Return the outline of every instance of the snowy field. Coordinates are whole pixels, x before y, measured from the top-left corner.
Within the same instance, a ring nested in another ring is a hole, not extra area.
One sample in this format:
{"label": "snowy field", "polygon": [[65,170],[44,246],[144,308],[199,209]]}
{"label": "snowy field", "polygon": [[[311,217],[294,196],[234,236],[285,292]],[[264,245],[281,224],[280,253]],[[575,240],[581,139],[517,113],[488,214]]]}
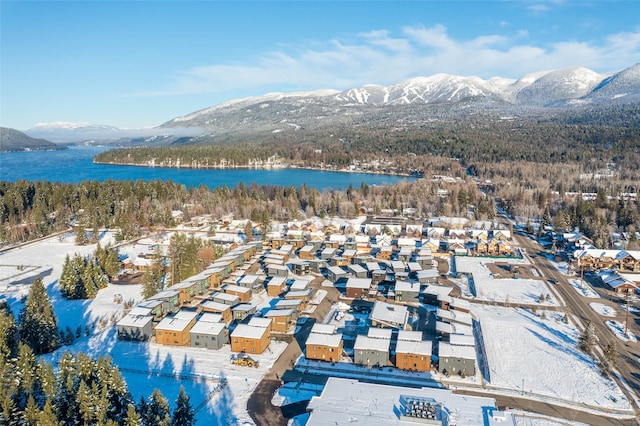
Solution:
{"label": "snowy field", "polygon": [[[553,293],[552,294],[544,280],[528,279],[495,279],[486,264],[488,260],[486,258],[470,257],[456,257],[456,263],[457,271],[463,273],[470,273],[473,277],[473,282],[468,283],[475,295],[475,299],[493,302],[523,304],[538,304],[542,306],[556,306],[559,304]],[[516,259],[501,259],[500,262],[504,261],[513,264],[521,265],[526,264],[522,260]],[[544,300],[540,301],[540,296],[544,296]]]}
{"label": "snowy field", "polygon": [[617,315],[616,310],[610,307],[600,303],[596,303],[594,302],[589,304],[592,309],[597,313],[603,316],[608,317],[614,317]]}
{"label": "snowy field", "polygon": [[584,297],[591,298],[601,298],[598,294],[586,281],[578,279],[570,279],[569,282],[572,287],[580,294]]}
{"label": "snowy field", "polygon": [[[605,322],[607,326],[616,336],[619,339],[626,342],[637,342],[637,338],[630,330],[625,328],[625,324],[614,320],[609,320]],[[627,330],[625,334],[625,329]]]}
{"label": "snowy field", "polygon": [[552,402],[567,402],[585,407],[625,410],[631,409],[629,403],[615,383],[601,374],[594,360],[576,348],[579,333],[574,325],[562,323],[563,312],[544,311],[546,319],[541,319],[542,311],[532,314],[529,310],[513,308],[478,306],[472,311],[480,320],[489,367],[490,375],[488,386],[504,390],[511,390],[540,399],[548,398]]}
{"label": "snowy field", "polygon": [[[90,255],[97,245],[76,246],[72,234],[61,238],[57,237],[0,254],[0,292],[16,315],[20,312],[31,283],[40,274],[47,289],[61,328],[69,327],[75,331],[78,326],[92,325],[91,336],[78,338],[73,345],[63,347],[46,357],[54,362],[61,357],[64,351],[83,352],[94,357],[109,355],[120,368],[135,401],[139,401],[142,396],[148,397],[154,388],[158,388],[173,405],[182,384],[190,397],[193,408],[200,408],[196,416],[199,424],[254,424],[245,409],[249,396],[286,347],[286,343],[273,341],[266,352],[253,357],[261,362],[258,368],[231,365],[229,359],[231,353],[229,344],[218,351],[187,347],[171,347],[150,343],[124,342],[117,339],[115,324],[124,314],[123,306],[116,299],[142,301],[140,285],[110,285],[100,291],[95,299],[69,301],[60,296],[58,282],[66,255]],[[133,247],[127,247],[124,252],[132,254],[137,251],[149,249],[140,243]],[[100,241],[103,246],[112,241],[112,234],[106,232]],[[23,264],[21,271],[16,267]],[[226,381],[225,387],[219,385]]]}

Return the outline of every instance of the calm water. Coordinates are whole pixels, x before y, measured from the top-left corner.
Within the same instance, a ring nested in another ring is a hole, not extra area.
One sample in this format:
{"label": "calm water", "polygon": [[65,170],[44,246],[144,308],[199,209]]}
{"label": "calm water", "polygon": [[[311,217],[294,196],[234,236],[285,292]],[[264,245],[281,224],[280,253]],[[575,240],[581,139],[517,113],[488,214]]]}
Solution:
{"label": "calm water", "polygon": [[105,180],[109,178],[117,180],[171,180],[190,186],[206,185],[211,188],[224,185],[232,187],[242,182],[248,185],[254,182],[260,185],[299,186],[303,183],[321,190],[348,188],[350,184],[357,188],[364,182],[369,185],[390,185],[405,180],[414,180],[405,177],[356,173],[347,173],[294,169],[268,170],[216,170],[212,169],[202,170],[141,167],[93,164],[93,156],[109,148],[101,147],[74,147],[64,151],[0,153],[0,180],[13,181],[22,179],[31,180],[44,180],[73,183],[85,180]]}

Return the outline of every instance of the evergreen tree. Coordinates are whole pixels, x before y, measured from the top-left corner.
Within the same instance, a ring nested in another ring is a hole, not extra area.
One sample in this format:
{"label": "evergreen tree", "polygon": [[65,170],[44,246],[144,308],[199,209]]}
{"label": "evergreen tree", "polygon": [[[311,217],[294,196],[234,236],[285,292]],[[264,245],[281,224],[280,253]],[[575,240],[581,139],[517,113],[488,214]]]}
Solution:
{"label": "evergreen tree", "polygon": [[48,294],[40,277],[38,277],[31,286],[26,302],[20,313],[18,330],[21,342],[29,346],[37,356],[38,355],[51,352],[60,346],[60,340],[58,330],[57,319],[49,298]]}
{"label": "evergreen tree", "polygon": [[81,285],[81,271],[80,264],[83,263],[81,257],[76,254],[72,259],[67,255],[64,262],[61,276],[59,280],[60,288],[62,294],[65,298],[76,299],[78,290]]}
{"label": "evergreen tree", "polygon": [[162,290],[162,282],[164,274],[164,259],[160,250],[159,246],[157,246],[154,252],[152,263],[144,272],[142,280],[142,296],[146,299],[151,297]]}
{"label": "evergreen tree", "polygon": [[40,415],[39,425],[58,426],[62,426],[63,423],[58,419],[58,416],[55,410],[55,406],[52,402],[48,401],[45,405]]}
{"label": "evergreen tree", "polygon": [[183,386],[181,386],[179,394],[176,401],[176,406],[173,412],[171,422],[171,426],[191,426],[195,425],[195,413],[191,405],[190,401],[190,397],[186,394]]}
{"label": "evergreen tree", "polygon": [[605,370],[609,371],[617,367],[617,354],[615,342],[609,342],[603,351],[604,357],[604,366]]}
{"label": "evergreen tree", "polygon": [[587,321],[585,327],[580,334],[578,338],[579,346],[580,349],[589,354],[591,354],[595,345],[596,341],[595,328],[591,321]]}
{"label": "evergreen tree", "polygon": [[8,358],[15,356],[18,345],[18,336],[17,327],[14,315],[8,307],[5,306],[0,308],[0,355],[3,355]]}
{"label": "evergreen tree", "polygon": [[124,426],[142,426],[142,422],[140,414],[137,412],[135,406],[132,404],[130,404],[127,409],[127,412],[126,417],[123,423]]}
{"label": "evergreen tree", "polygon": [[171,421],[169,404],[167,400],[158,389],[154,389],[154,390],[149,398],[145,413],[141,413],[142,417],[142,424],[145,426],[170,426]]}

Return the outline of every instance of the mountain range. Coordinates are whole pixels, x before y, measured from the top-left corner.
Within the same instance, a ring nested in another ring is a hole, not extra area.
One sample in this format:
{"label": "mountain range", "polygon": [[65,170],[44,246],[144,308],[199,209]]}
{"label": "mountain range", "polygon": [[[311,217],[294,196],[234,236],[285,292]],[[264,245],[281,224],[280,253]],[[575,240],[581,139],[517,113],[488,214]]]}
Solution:
{"label": "mountain range", "polygon": [[56,150],[67,149],[67,146],[58,145],[47,140],[34,138],[29,136],[22,132],[10,128],[0,127],[0,152],[34,151]]}
{"label": "mountain range", "polygon": [[640,117],[635,107],[640,105],[640,62],[621,71],[602,74],[580,67],[528,74],[517,80],[497,77],[486,80],[476,77],[466,77],[444,74],[412,78],[390,86],[370,85],[341,91],[328,89],[308,92],[272,93],[261,96],[232,100],[173,119],[155,128],[136,133],[123,131],[107,126],[96,128],[86,124],[73,128],[54,123],[48,127],[41,125],[25,131],[32,136],[48,137],[55,142],[55,128],[77,136],[78,140],[98,139],[97,133],[120,143],[143,145],[170,145],[234,141],[257,137],[281,137],[297,132],[324,132],[344,126],[383,129],[405,129],[439,121],[456,121],[470,119],[501,119],[524,120],[570,117],[581,122],[588,122],[595,116],[617,117],[631,108],[631,124],[639,124]]}

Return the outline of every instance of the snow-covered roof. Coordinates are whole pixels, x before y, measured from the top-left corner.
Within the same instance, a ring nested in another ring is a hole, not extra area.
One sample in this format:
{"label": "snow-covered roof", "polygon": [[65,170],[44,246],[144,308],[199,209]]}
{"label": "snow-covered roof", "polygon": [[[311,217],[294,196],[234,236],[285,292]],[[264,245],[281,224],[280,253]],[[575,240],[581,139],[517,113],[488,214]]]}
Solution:
{"label": "snow-covered roof", "polygon": [[475,339],[473,335],[472,335],[451,334],[449,337],[449,342],[451,345],[464,346],[475,346]]}
{"label": "snow-covered roof", "polygon": [[362,335],[358,335],[355,342],[354,346],[354,350],[373,350],[381,352],[388,352],[390,347],[390,339],[374,338],[367,336]]}
{"label": "snow-covered roof", "polygon": [[239,281],[237,282],[240,284],[252,285],[258,282],[259,278],[260,278],[259,275],[250,274],[248,275],[243,275]]}
{"label": "snow-covered roof", "polygon": [[293,309],[272,309],[263,314],[267,318],[284,316],[289,316],[293,314]]}
{"label": "snow-covered roof", "polygon": [[324,334],[334,334],[336,330],[336,326],[331,324],[316,323],[312,326],[311,333]]}
{"label": "snow-covered roof", "polygon": [[226,293],[218,292],[216,292],[212,294],[211,293],[210,298],[218,300],[223,300],[227,301],[231,303],[235,303],[240,300],[239,296]]}
{"label": "snow-covered roof", "polygon": [[238,324],[234,330],[231,334],[232,337],[237,338],[242,338],[261,339],[267,331],[267,328],[248,325],[246,324]]}
{"label": "snow-covered roof", "polygon": [[[427,286],[428,287],[423,290],[423,293],[428,294],[433,294],[433,295],[438,297],[438,300],[442,300],[443,295],[444,296],[448,296],[452,289],[454,288],[441,285],[432,285],[434,284]],[[423,271],[421,272],[425,272],[427,271]]]}
{"label": "snow-covered roof", "polygon": [[367,271],[362,265],[356,264],[350,264],[346,266],[353,274],[364,273],[368,272]]}
{"label": "snow-covered roof", "polygon": [[397,305],[393,305],[383,302],[377,301],[374,305],[373,309],[370,315],[371,320],[372,320],[393,326],[399,326],[401,329],[407,323],[408,317],[408,310],[405,306]]}
{"label": "snow-covered roof", "polygon": [[309,280],[300,279],[296,279],[290,286],[290,291],[300,291],[307,290],[309,286],[311,281]]}
{"label": "snow-covered roof", "polygon": [[224,311],[228,309],[230,309],[230,305],[225,304],[217,302],[211,300],[207,300],[200,303],[200,307],[217,311]]}
{"label": "snow-covered roof", "polygon": [[197,314],[195,311],[188,312],[186,311],[180,311],[174,316],[167,316],[156,326],[156,330],[183,331],[188,327]]}
{"label": "snow-covered roof", "polygon": [[249,320],[248,325],[258,327],[268,327],[272,324],[272,319],[268,318],[260,317],[256,317],[254,316]]}
{"label": "snow-covered roof", "polygon": [[223,290],[228,291],[232,291],[238,293],[250,293],[252,289],[245,287],[244,287],[234,284],[227,284],[222,287]]}
{"label": "snow-covered roof", "polygon": [[444,321],[449,322],[455,322],[471,326],[472,324],[472,319],[471,315],[465,312],[449,310],[437,309],[436,315]]}
{"label": "snow-covered roof", "polygon": [[398,407],[402,398],[407,399],[411,397],[422,398],[429,398],[443,405],[447,412],[455,414],[457,425],[493,426],[515,424],[510,412],[498,412],[494,398],[452,394],[448,389],[424,388],[412,388],[359,382],[355,380],[330,377],[319,397],[313,397],[308,405],[310,412],[306,426],[325,426],[339,424],[364,424],[374,426],[407,425],[406,419],[398,416]]}
{"label": "snow-covered roof", "polygon": [[438,354],[439,358],[454,358],[469,359],[476,360],[476,352],[475,347],[471,346],[452,345],[446,342],[439,342],[439,350]]}
{"label": "snow-covered roof", "polygon": [[399,340],[418,341],[422,341],[422,331],[401,330],[398,332],[398,336],[397,339]]}
{"label": "snow-covered roof", "polygon": [[311,332],[306,341],[306,345],[319,345],[331,347],[338,347],[342,339],[342,334],[335,334],[315,333]]}
{"label": "snow-covered roof", "polygon": [[436,321],[436,331],[441,333],[450,334],[455,334],[472,335],[473,333],[472,327],[467,325],[456,323],[445,323],[441,321]]}
{"label": "snow-covered roof", "polygon": [[273,276],[268,283],[268,286],[281,286],[286,282],[286,278],[281,276]]}
{"label": "snow-covered roof", "polygon": [[372,280],[369,278],[359,278],[351,277],[347,280],[346,287],[347,288],[353,288],[368,289],[371,285]]}
{"label": "snow-covered roof", "polygon": [[392,335],[392,330],[390,329],[385,329],[374,327],[370,327],[368,330],[367,336],[372,338],[391,339]]}
{"label": "snow-covered roof", "polygon": [[432,352],[432,341],[416,341],[402,340],[398,340],[396,348],[396,353],[404,353],[420,355],[426,355],[431,356]]}
{"label": "snow-covered roof", "polygon": [[221,322],[215,322],[205,321],[199,320],[191,329],[189,333],[196,334],[219,335],[225,328],[225,324]]}
{"label": "snow-covered roof", "polygon": [[200,317],[197,322],[223,322],[223,318],[221,314],[212,312],[204,312]]}
{"label": "snow-covered roof", "polygon": [[275,305],[276,309],[286,309],[293,308],[297,309],[301,306],[302,300],[296,299],[283,299],[278,301]]}
{"label": "snow-covered roof", "polygon": [[400,291],[405,292],[412,292],[419,293],[420,289],[420,283],[416,282],[402,281],[396,281],[395,286],[395,291],[396,293]]}
{"label": "snow-covered roof", "polygon": [[119,320],[117,323],[118,326],[135,327],[139,328],[143,327],[153,320],[153,316],[148,314],[144,314],[140,315],[136,314],[132,311]]}

